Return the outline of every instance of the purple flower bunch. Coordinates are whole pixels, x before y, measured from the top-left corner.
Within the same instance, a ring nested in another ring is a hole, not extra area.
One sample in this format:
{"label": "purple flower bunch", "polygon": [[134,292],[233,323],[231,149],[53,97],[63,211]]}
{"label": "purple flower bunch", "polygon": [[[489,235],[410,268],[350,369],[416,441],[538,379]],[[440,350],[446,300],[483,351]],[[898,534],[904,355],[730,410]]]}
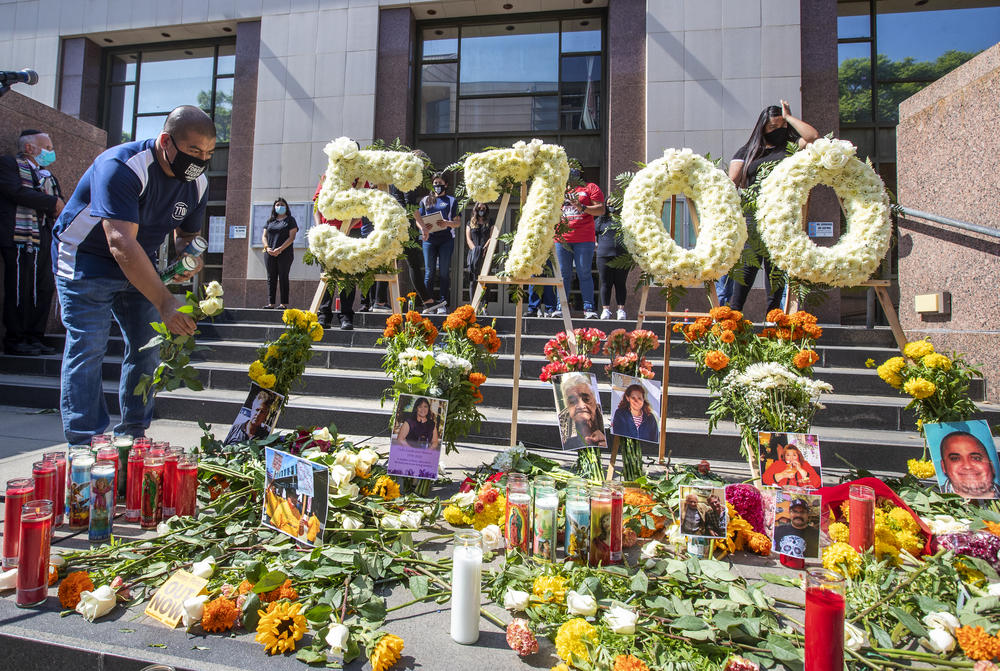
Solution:
{"label": "purple flower bunch", "polygon": [[739,515],[749,523],[757,533],[767,533],[764,523],[763,499],[759,490],[752,485],[744,484],[727,485],[725,490],[727,502],[731,504]]}
{"label": "purple flower bunch", "polygon": [[988,532],[982,531],[967,531],[945,534],[937,537],[938,546],[951,550],[958,554],[982,559],[991,565],[995,570],[1000,571],[1000,538]]}

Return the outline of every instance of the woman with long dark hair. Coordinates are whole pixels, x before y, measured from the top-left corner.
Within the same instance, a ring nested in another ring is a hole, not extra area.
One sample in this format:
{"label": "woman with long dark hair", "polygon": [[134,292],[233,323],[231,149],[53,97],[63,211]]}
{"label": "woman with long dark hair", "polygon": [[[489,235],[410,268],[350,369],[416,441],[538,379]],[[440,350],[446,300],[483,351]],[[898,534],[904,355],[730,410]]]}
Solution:
{"label": "woman with long dark hair", "polygon": [[277,290],[280,284],[280,303],[278,307],[282,309],[286,308],[289,301],[289,274],[294,258],[293,245],[298,229],[296,219],[290,214],[287,202],[284,198],[280,197],[274,201],[271,213],[262,233],[262,241],[264,248],[269,300],[266,309],[274,308]]}
{"label": "woman with long dark hair", "polygon": [[[768,106],[762,111],[746,144],[736,152],[729,166],[729,175],[739,189],[744,190],[757,183],[762,167],[782,161],[788,154],[787,147],[789,142],[795,143],[801,149],[818,138],[819,134],[814,127],[792,115],[787,101],[781,100],[781,106]],[[758,266],[744,265],[741,282],[737,281],[733,289],[731,305],[734,309],[742,311],[749,292],[756,278]],[[765,280],[769,294],[768,303],[765,313],[780,306],[784,285],[771,286],[771,276],[772,266],[770,258],[758,256],[758,261],[765,269]],[[756,224],[753,214],[746,216],[748,228],[753,228]]]}
{"label": "woman with long dark hair", "polygon": [[477,286],[477,280],[484,262],[484,256],[493,228],[493,223],[488,214],[488,207],[486,203],[476,202],[473,210],[473,214],[466,226],[466,241],[468,246],[467,265],[470,275],[470,288],[469,303],[473,300]]}
{"label": "woman with long dark hair", "polygon": [[437,449],[439,445],[439,438],[437,428],[436,417],[432,411],[429,399],[420,396],[414,403],[410,415],[403,422],[397,435],[398,442],[411,447],[429,449]]}
{"label": "woman with long dark hair", "polygon": [[646,395],[644,387],[640,384],[630,384],[626,389],[612,419],[613,434],[622,437],[632,438],[648,442],[658,442],[658,423]]}

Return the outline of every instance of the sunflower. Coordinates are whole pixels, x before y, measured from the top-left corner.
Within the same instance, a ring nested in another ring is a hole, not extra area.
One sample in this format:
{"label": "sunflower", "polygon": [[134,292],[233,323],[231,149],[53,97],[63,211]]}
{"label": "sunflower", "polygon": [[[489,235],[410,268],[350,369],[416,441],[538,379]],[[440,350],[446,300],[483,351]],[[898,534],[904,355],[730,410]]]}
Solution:
{"label": "sunflower", "polygon": [[93,591],[95,587],[87,571],[76,571],[68,574],[59,587],[58,592],[59,601],[64,608],[68,609],[72,609],[76,607],[80,600],[80,594],[84,591]]}
{"label": "sunflower", "polygon": [[399,660],[404,644],[403,638],[390,634],[385,634],[378,642],[369,656],[369,661],[373,671],[385,671],[390,668]]}
{"label": "sunflower", "polygon": [[300,613],[302,603],[273,602],[268,605],[267,611],[258,610],[260,618],[256,631],[255,640],[265,646],[265,651],[272,655],[295,650],[296,644],[303,636],[307,628],[306,618]]}
{"label": "sunflower", "polygon": [[205,603],[201,625],[206,632],[219,633],[231,630],[239,620],[240,612],[233,601],[222,597]]}
{"label": "sunflower", "polygon": [[378,496],[386,500],[392,500],[400,496],[400,490],[397,483],[387,476],[383,475],[377,479],[374,486],[371,491],[372,495]]}

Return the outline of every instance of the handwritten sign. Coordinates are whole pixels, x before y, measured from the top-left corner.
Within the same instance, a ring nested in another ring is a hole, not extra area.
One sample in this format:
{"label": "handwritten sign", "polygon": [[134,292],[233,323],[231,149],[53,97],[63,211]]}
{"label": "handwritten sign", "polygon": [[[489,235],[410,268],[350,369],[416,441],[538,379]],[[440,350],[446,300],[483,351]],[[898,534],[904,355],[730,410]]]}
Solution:
{"label": "handwritten sign", "polygon": [[176,627],[182,616],[184,601],[200,594],[206,593],[207,580],[196,576],[184,570],[178,570],[156,591],[145,611],[146,615],[172,628]]}

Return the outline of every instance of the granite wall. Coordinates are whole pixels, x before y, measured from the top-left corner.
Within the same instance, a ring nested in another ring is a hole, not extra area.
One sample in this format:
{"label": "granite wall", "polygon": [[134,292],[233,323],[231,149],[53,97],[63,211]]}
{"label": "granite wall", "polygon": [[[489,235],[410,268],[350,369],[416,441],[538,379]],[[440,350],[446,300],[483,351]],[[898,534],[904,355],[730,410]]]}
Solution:
{"label": "granite wall", "polygon": [[[1000,231],[1000,184],[995,177],[1000,171],[1000,137],[991,129],[1000,108],[1000,47],[999,43],[900,104],[897,133],[898,197],[904,206]],[[1000,403],[1000,291],[1000,239],[964,231],[919,219],[900,219],[899,246],[900,319],[909,339],[929,337],[939,350],[964,352],[968,359],[980,366],[987,380],[987,399]],[[914,295],[945,291],[951,294],[951,314],[921,316],[914,311]]]}

